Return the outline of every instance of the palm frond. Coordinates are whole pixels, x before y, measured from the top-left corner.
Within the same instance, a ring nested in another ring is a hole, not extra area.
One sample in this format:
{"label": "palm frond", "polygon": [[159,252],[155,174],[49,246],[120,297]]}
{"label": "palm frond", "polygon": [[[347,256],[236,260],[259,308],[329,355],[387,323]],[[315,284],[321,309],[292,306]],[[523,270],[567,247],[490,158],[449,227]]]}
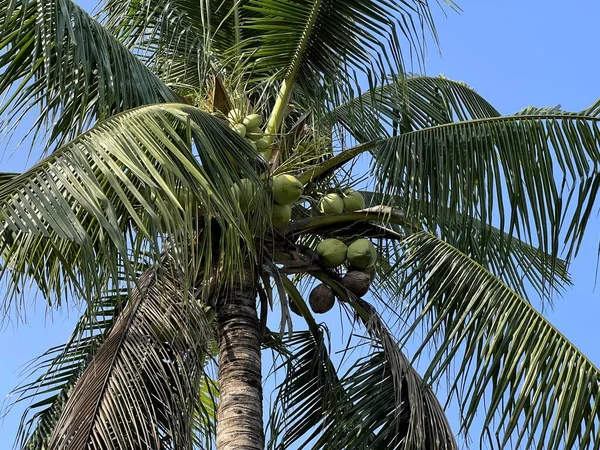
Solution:
{"label": "palm frond", "polygon": [[369,0],[340,1],[336,0],[248,0],[242,11],[242,27],[254,34],[243,42],[244,53],[250,60],[253,76],[275,77],[281,79],[292,73],[298,74],[298,81],[304,92],[311,92],[324,84],[331,88],[335,88],[335,82],[348,81],[353,69],[366,74],[393,72],[403,72],[401,49],[405,43],[400,40],[402,35],[416,54],[420,55],[423,43],[421,39],[425,29],[436,34],[428,1],[380,2]]}
{"label": "palm frond", "polygon": [[37,117],[33,130],[35,135],[49,127],[51,131],[47,145],[56,141],[61,144],[74,137],[95,121],[134,107],[161,102],[177,101],[176,95],[122,45],[86,12],[70,0],[0,0],[0,94],[6,94],[6,101],[0,105],[0,114],[6,118],[1,126],[3,130],[12,130],[30,110],[35,112]]}
{"label": "palm frond", "polygon": [[102,343],[124,305],[128,294],[127,286],[117,286],[112,290],[108,291],[98,300],[91,304],[79,320],[71,337],[67,343],[50,349],[31,363],[31,375],[43,370],[43,373],[33,380],[20,385],[11,393],[17,397],[13,404],[27,401],[32,403],[24,411],[17,439],[19,447],[28,450],[40,450],[48,448],[49,440],[68,398],[76,383],[86,369]]}
{"label": "palm frond", "polygon": [[[289,350],[285,357],[286,377],[279,386],[270,421],[272,437],[268,448],[287,448],[300,440],[299,448],[309,447],[316,449],[343,448],[368,449],[372,448],[441,449],[455,449],[456,444],[442,410],[430,389],[422,384],[421,380],[399,348],[376,311],[362,299],[358,303],[362,321],[370,335],[369,342],[373,344],[373,351],[353,365],[343,377],[337,376],[337,370],[329,356],[325,328],[316,325],[305,305],[296,303],[309,325],[310,332],[297,332],[282,341]],[[293,301],[299,294],[292,288]]]}
{"label": "palm frond", "polygon": [[451,80],[441,76],[433,77],[416,75],[400,79],[370,90],[364,94],[348,101],[334,109],[329,115],[332,122],[342,124],[347,131],[360,142],[366,142],[387,136],[400,134],[458,121],[499,117],[500,113],[473,89],[464,83]]}
{"label": "palm frond", "polygon": [[[324,330],[320,329],[320,340],[311,332],[296,332],[284,341],[291,350],[289,359],[281,366],[287,369],[286,378],[280,385],[270,423],[271,439],[267,448],[288,448],[295,443],[300,448],[324,449],[341,448],[369,449],[373,448],[390,449],[402,448],[455,449],[456,445],[440,406],[429,388],[420,388],[420,379],[412,369],[398,373],[397,362],[379,340],[375,340],[369,354],[357,360],[343,376],[338,376],[334,364],[329,358]],[[420,430],[420,443],[407,440],[410,427],[419,427],[411,413],[416,410],[422,413],[426,426]],[[409,392],[413,382],[417,382],[418,396],[410,396]],[[410,367],[406,358],[402,357],[404,370]],[[409,402],[422,402],[418,408],[411,407]]]}
{"label": "palm frond", "polygon": [[407,133],[381,141],[376,155],[375,172],[385,193],[398,196],[404,200],[401,209],[416,220],[427,223],[429,228],[457,226],[456,218],[475,218],[486,224],[497,223],[500,230],[533,244],[547,254],[559,254],[564,244],[568,256],[576,254],[595,200],[600,178],[596,176],[600,159],[600,118],[586,113],[541,112],[534,115],[530,110],[528,115],[520,115],[456,122]]}
{"label": "palm frond", "polygon": [[166,256],[160,264],[146,271],[140,278],[130,300],[69,397],[52,435],[49,449],[86,449],[90,444],[104,448],[191,448],[196,398],[200,395],[200,381],[209,341],[214,337],[205,306],[195,298],[176,263]]}
{"label": "palm frond", "polygon": [[[551,298],[551,294],[558,293],[572,282],[567,270],[567,263],[556,256],[546,254],[541,250],[515,237],[509,236],[497,227],[487,225],[473,218],[466,219],[458,217],[451,221],[455,226],[450,227],[437,224],[429,230],[426,224],[411,223],[409,219],[405,225],[387,222],[386,226],[399,233],[403,237],[416,231],[429,231],[471,258],[499,278],[524,298],[528,298],[530,290],[534,291],[544,300]],[[400,198],[370,191],[361,191],[368,207],[383,204],[399,209],[403,202]],[[385,276],[387,270],[382,270],[378,288],[386,291],[395,292],[396,281],[394,277],[389,278]],[[380,247],[380,253],[389,250],[383,259],[393,264],[396,257],[393,243],[389,248],[385,240]],[[446,211],[447,216],[451,214],[460,215],[458,211]]]}
{"label": "palm frond", "polygon": [[0,173],[0,187],[4,184],[8,182],[20,174],[17,173],[1,172]]}
{"label": "palm frond", "polygon": [[[217,119],[190,106],[166,104],[143,107],[126,112],[104,121],[0,188],[0,269],[8,284],[7,305],[20,296],[21,288],[32,277],[47,299],[67,297],[74,292],[87,300],[102,292],[107,278],[117,278],[120,264],[138,260],[140,255],[149,253],[155,261],[167,245],[192,279],[213,261],[213,252],[221,249],[223,273],[234,277],[253,255],[256,235],[264,229],[268,214],[247,215],[241,210],[232,187],[239,179],[239,173],[258,184],[265,163],[240,137]],[[269,203],[264,189],[257,189],[256,206],[267,210]],[[136,269],[125,264],[125,270],[133,276]],[[204,228],[208,233],[198,234]]]}
{"label": "palm frond", "polygon": [[[529,292],[533,291],[543,300],[550,300],[553,294],[561,294],[565,288],[571,285],[571,279],[568,273],[568,266],[565,260],[559,258],[555,255],[549,255],[542,250],[519,239],[508,235],[497,227],[489,226],[473,219],[456,219],[457,227],[441,227],[437,230],[430,230],[443,240],[468,256],[496,276],[525,299],[529,299]],[[470,224],[464,227],[459,224]]]}
{"label": "palm frond", "polygon": [[195,403],[195,408],[193,424],[192,426],[194,450],[212,450],[216,434],[216,426],[218,399],[218,383],[204,372],[199,389],[199,399]]}
{"label": "palm frond", "polygon": [[173,0],[127,0],[123,1],[113,0],[106,0],[100,14],[107,29],[121,40],[123,44],[142,60],[168,85],[177,92],[201,94],[205,88],[208,74],[215,61],[211,61],[212,47],[216,45],[218,51],[218,41],[214,39],[225,32],[219,25],[219,18],[225,13],[229,12],[231,6],[223,2],[201,2]]}
{"label": "palm frond", "polygon": [[[343,288],[339,281],[332,279],[325,273],[312,273],[321,280],[328,283],[342,301],[350,305],[368,332],[371,342],[380,349],[383,366],[374,371],[372,362],[368,363],[367,373],[373,374],[373,379],[368,382],[352,380],[357,398],[354,403],[363,404],[364,408],[358,415],[355,426],[349,429],[359,430],[367,422],[372,421],[368,429],[380,430],[375,442],[388,448],[423,449],[456,449],[457,445],[443,410],[429,386],[425,384],[400,349],[397,341],[388,329],[384,321],[372,305],[362,299],[357,299]],[[339,431],[323,441],[325,449],[335,439],[335,435],[342,439],[336,447],[345,448],[351,443],[350,447],[372,448],[374,444],[364,441],[364,436],[360,433],[350,441],[346,441],[353,431]],[[381,381],[377,376],[382,376],[386,383],[384,391],[378,391]],[[374,387],[373,391],[365,393],[364,385]],[[381,414],[381,408],[388,408],[385,414]],[[383,396],[373,402],[377,395]],[[362,370],[360,362],[357,367]]]}
{"label": "palm frond", "polygon": [[[469,429],[476,415],[485,410],[485,420],[480,443],[491,448],[520,448],[552,450],[562,448],[598,448],[597,431],[600,421],[600,371],[534,308],[481,266],[453,247],[428,233],[417,233],[406,239],[401,246],[403,256],[395,268],[398,279],[398,302],[402,305],[405,316],[414,320],[407,332],[409,338],[419,326],[425,331],[420,353],[427,347],[435,349],[424,379],[428,382],[439,380],[442,374],[455,368],[449,391],[458,397],[465,430]],[[493,441],[485,436],[497,436]]]}
{"label": "palm frond", "polygon": [[[329,416],[337,411],[334,406],[343,407],[343,402],[333,397],[344,393],[335,391],[339,383],[334,365],[329,357],[326,336],[327,330],[319,325],[311,331],[299,331],[284,339],[282,343],[289,351],[287,361],[281,366],[287,368],[286,377],[278,387],[278,395],[274,402],[269,421],[270,439],[267,445],[268,449],[285,449],[297,442],[303,442],[299,448],[305,447],[328,423],[333,418]],[[339,420],[343,412],[338,409]]]}

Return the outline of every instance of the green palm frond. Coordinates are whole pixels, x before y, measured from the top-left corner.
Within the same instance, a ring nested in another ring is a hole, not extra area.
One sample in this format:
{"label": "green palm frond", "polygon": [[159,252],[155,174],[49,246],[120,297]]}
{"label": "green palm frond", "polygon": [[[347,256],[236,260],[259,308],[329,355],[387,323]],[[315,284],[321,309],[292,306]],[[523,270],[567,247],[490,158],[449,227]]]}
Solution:
{"label": "green palm frond", "polygon": [[199,399],[195,403],[195,409],[192,429],[194,450],[207,450],[212,449],[216,433],[216,426],[218,399],[218,382],[211,377],[205,372],[202,377],[199,392]]}
{"label": "green palm frond", "polygon": [[147,0],[106,0],[100,14],[107,29],[121,40],[125,46],[137,55],[169,86],[179,92],[189,89],[199,94],[204,90],[210,68],[216,62],[211,60],[212,48],[215,44],[215,32],[219,29],[221,35],[223,30],[218,26],[219,12],[228,11],[230,7],[223,2],[210,2]]}
{"label": "green palm frond", "polygon": [[17,173],[1,172],[0,173],[0,187],[4,184],[8,182],[20,174]]}
{"label": "green palm frond", "polygon": [[[355,303],[358,314],[369,335],[368,341],[373,347],[367,356],[356,362],[344,376],[340,377],[334,364],[330,359],[326,336],[327,330],[316,324],[303,303],[295,303],[307,320],[310,332],[295,332],[283,341],[289,350],[282,368],[287,368],[286,377],[279,386],[270,421],[272,437],[268,448],[286,448],[302,439],[299,449],[309,446],[315,449],[345,448],[368,449],[374,448],[439,449],[456,449],[456,443],[440,406],[431,390],[423,383],[375,310],[368,303],[361,300]],[[291,294],[294,302],[300,294],[291,287]],[[335,289],[341,289],[334,282]]]}
{"label": "green palm frond", "polygon": [[[329,357],[326,338],[327,330],[317,325],[312,331],[299,331],[284,339],[282,343],[289,352],[285,362],[281,367],[286,369],[286,377],[278,387],[278,395],[274,402],[269,422],[270,438],[267,449],[284,449],[299,441],[304,442],[301,448],[324,428],[331,419],[330,414],[337,410],[333,406],[341,407],[343,402],[333,397],[341,394],[335,390],[339,383],[335,368]],[[339,420],[344,412],[338,410]]]}
{"label": "green palm frond", "polygon": [[[407,133],[380,141],[376,156],[376,172],[385,193],[398,196],[404,200],[401,209],[418,221],[424,221],[431,229],[437,226],[450,228],[461,224],[454,219],[473,217],[486,224],[498,223],[500,230],[538,246],[543,252],[557,255],[565,245],[568,257],[576,253],[594,202],[600,178],[596,176],[600,159],[600,118],[586,113],[541,112],[535,115],[530,110],[528,115],[520,115],[456,122]],[[458,216],[452,211],[461,211]]]}
{"label": "green palm frond", "polygon": [[[334,424],[332,436],[321,440],[323,449],[328,448],[329,443],[338,441],[334,448],[393,448],[416,449],[456,449],[457,445],[442,408],[432,391],[421,379],[399,347],[396,340],[389,331],[383,320],[372,306],[362,299],[354,300],[343,296],[354,309],[367,331],[374,348],[370,356],[358,361],[343,380],[354,406],[350,413],[355,417],[356,425],[344,431]],[[374,442],[365,441],[361,427],[371,430],[379,430]]]}
{"label": "green palm frond", "polygon": [[[357,360],[343,376],[338,376],[334,364],[329,358],[324,329],[319,328],[319,332],[296,332],[284,341],[291,351],[289,359],[282,367],[287,369],[285,380],[281,383],[271,416],[271,440],[267,448],[288,448],[295,443],[301,448],[326,449],[332,448],[381,449],[403,448],[454,449],[456,445],[440,406],[429,388],[419,388],[420,380],[403,355],[401,361],[394,358],[401,352],[383,347],[379,339],[375,340],[369,354]],[[411,427],[417,428],[413,432],[422,433],[417,441],[410,441],[409,435]],[[417,423],[413,414],[417,411],[422,414],[424,422]],[[418,408],[411,404],[421,402]],[[411,387],[417,387],[417,391],[411,391]]]}
{"label": "green palm frond", "polygon": [[[441,227],[437,230],[430,231],[480,264],[524,298],[529,298],[529,292],[536,292],[543,300],[551,299],[552,295],[563,292],[564,288],[571,285],[571,279],[568,273],[568,266],[566,262],[555,255],[551,255],[521,240],[507,234],[496,227],[486,225],[476,220],[456,220],[456,226],[450,227]],[[470,223],[468,227],[460,224]]]}
{"label": "green palm frond", "polygon": [[[429,231],[471,258],[499,278],[524,298],[528,298],[530,290],[535,291],[544,301],[571,284],[571,280],[567,270],[567,263],[556,256],[546,254],[541,250],[519,239],[508,235],[496,227],[484,224],[473,218],[460,218],[458,211],[446,211],[447,216],[454,213],[457,217],[452,220],[453,226],[441,226],[437,224],[429,230],[424,225],[408,221],[403,225],[383,221],[385,225],[406,236],[418,231]],[[360,191],[364,197],[368,208],[382,204],[399,209],[404,201],[397,197],[370,191]],[[380,272],[378,289],[395,293],[396,280],[385,276],[385,269]],[[380,247],[380,253],[392,249],[382,259],[384,264],[393,263],[396,257],[393,245],[389,246],[390,242],[384,241]]]}
{"label": "green palm frond", "polygon": [[[330,422],[330,427],[323,433],[316,448],[324,449],[333,448],[352,448],[369,450],[373,448],[390,449],[402,448],[409,449],[456,449],[457,447],[448,425],[440,413],[441,409],[434,395],[428,388],[424,388],[423,398],[437,406],[423,405],[424,413],[433,424],[426,424],[427,428],[421,432],[425,435],[424,444],[411,443],[404,439],[411,425],[410,404],[405,390],[398,396],[398,385],[393,375],[393,370],[387,354],[379,345],[375,344],[369,355],[358,359],[340,381],[347,393],[350,403],[347,411],[335,420]],[[375,429],[379,430],[370,437],[365,431]],[[433,422],[432,417],[436,418],[438,422]]]}
{"label": "green palm frond", "polygon": [[348,101],[333,110],[330,114],[332,122],[342,124],[346,130],[360,142],[379,139],[392,133],[395,135],[458,121],[499,117],[500,113],[482,97],[464,83],[451,80],[441,76],[435,77],[415,75],[392,82],[371,90],[361,96]]}
{"label": "green palm frond", "polygon": [[[404,315],[415,319],[406,336],[420,327],[425,331],[421,352],[426,348],[434,348],[430,365],[424,377],[427,382],[439,380],[443,373],[452,370],[453,376],[449,391],[458,397],[464,429],[468,430],[478,412],[486,411],[482,440],[491,448],[520,448],[551,450],[563,448],[598,449],[597,430],[600,420],[600,371],[534,308],[481,266],[453,247],[428,233],[417,233],[406,239],[401,246],[403,256],[395,268],[398,284],[398,301],[403,307]],[[498,441],[485,438],[493,435]]]}
{"label": "green palm frond", "polygon": [[26,113],[37,108],[41,111],[33,128],[35,134],[46,129],[48,123],[51,128],[48,145],[58,139],[59,144],[71,139],[96,120],[140,105],[177,101],[175,94],[86,12],[70,0],[0,0],[0,94],[5,94],[7,99],[0,105],[0,113],[7,117],[5,130],[17,124]]}
{"label": "green palm frond", "polygon": [[[428,1],[378,2],[370,0],[354,0],[350,1],[324,0],[299,1],[295,0],[249,0],[242,9],[242,27],[255,34],[245,40],[243,48],[252,65],[252,75],[283,78],[291,74],[297,74],[300,87],[307,92],[312,92],[325,81],[333,89],[336,81],[349,81],[353,68],[369,75],[375,67],[375,72],[384,73],[391,69],[395,72],[402,72],[401,35],[411,44],[412,49],[419,55],[423,44],[420,40],[422,31],[421,27],[428,28],[435,33]],[[245,21],[245,14],[253,14]]]}
{"label": "green palm frond", "polygon": [[197,411],[195,399],[199,397],[204,364],[210,341],[214,338],[213,329],[206,309],[182,281],[182,274],[176,262],[165,256],[160,265],[149,269],[140,277],[129,301],[70,395],[50,440],[50,447],[66,450],[85,449],[91,441],[103,448],[190,448],[192,441],[192,431]]}
{"label": "green palm frond", "polygon": [[[120,114],[103,122],[0,188],[0,269],[8,284],[8,301],[16,297],[29,277],[35,280],[45,297],[59,300],[74,290],[87,300],[102,292],[106,277],[117,277],[120,262],[138,259],[139,255],[149,252],[156,260],[166,244],[192,278],[213,261],[213,251],[221,249],[223,273],[234,276],[253,254],[255,236],[263,231],[268,214],[247,215],[240,208],[231,187],[239,179],[238,170],[255,183],[261,183],[259,176],[265,164],[237,134],[212,116],[187,105],[166,104],[143,107]],[[268,206],[265,189],[257,189],[256,205],[266,210]],[[125,267],[129,274],[135,275],[135,267]]]}

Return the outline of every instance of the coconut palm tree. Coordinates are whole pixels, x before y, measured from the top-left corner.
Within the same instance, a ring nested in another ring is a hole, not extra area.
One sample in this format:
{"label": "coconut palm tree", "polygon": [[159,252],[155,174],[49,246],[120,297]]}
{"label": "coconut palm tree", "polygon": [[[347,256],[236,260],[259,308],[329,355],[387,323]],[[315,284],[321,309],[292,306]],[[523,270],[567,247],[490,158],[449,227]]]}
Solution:
{"label": "coconut palm tree", "polygon": [[[568,262],[576,255],[597,197],[600,178],[600,103],[575,114],[555,108],[530,108],[505,117],[467,85],[444,78],[407,74],[403,54],[420,55],[425,32],[436,35],[427,1],[319,0],[251,0],[206,2],[181,0],[106,0],[96,20],[71,0],[0,0],[0,90],[3,133],[10,133],[35,113],[29,138],[44,149],[37,163],[23,173],[0,173],[0,275],[7,291],[2,304],[5,316],[21,311],[32,284],[52,308],[74,303],[86,307],[70,340],[34,361],[31,377],[15,390],[19,401],[32,399],[19,430],[18,445],[30,449],[171,449],[356,448],[455,449],[458,444],[433,390],[442,380],[459,404],[461,433],[469,431],[477,414],[485,417],[479,446],[493,448],[599,448],[600,371],[533,307],[531,301],[545,302],[569,285]],[[339,357],[328,327],[341,320],[352,328]],[[276,373],[276,393],[264,418],[263,379]],[[427,369],[419,376],[413,364],[423,354],[429,354]],[[401,351],[409,340],[419,343],[413,361]],[[314,317],[334,305],[341,316]],[[263,354],[273,358],[272,371],[263,371]]]}

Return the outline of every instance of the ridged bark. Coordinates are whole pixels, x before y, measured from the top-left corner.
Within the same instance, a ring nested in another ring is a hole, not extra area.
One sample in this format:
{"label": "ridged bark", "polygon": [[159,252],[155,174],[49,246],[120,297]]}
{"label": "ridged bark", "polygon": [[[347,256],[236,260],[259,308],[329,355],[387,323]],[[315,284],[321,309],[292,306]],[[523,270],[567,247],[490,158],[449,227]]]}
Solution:
{"label": "ridged bark", "polygon": [[218,302],[219,352],[219,377],[220,399],[218,411],[217,436],[217,450],[264,450],[263,414],[262,416],[263,401],[261,367],[261,350],[259,321],[256,310],[256,288],[251,276],[247,279],[237,284],[231,292],[221,297]]}

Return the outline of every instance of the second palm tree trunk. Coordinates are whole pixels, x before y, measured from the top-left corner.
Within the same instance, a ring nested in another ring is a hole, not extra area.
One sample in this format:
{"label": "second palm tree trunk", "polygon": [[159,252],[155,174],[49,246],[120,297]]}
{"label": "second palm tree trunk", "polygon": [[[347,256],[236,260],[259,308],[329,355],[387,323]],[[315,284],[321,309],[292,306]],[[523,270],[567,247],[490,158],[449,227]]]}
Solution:
{"label": "second palm tree trunk", "polygon": [[220,297],[217,309],[219,333],[219,379],[220,399],[218,411],[217,438],[217,450],[241,449],[246,450],[264,450],[264,443],[261,362],[261,349],[259,321],[256,310],[256,286],[252,276],[247,276],[245,280],[237,283],[232,291]]}

